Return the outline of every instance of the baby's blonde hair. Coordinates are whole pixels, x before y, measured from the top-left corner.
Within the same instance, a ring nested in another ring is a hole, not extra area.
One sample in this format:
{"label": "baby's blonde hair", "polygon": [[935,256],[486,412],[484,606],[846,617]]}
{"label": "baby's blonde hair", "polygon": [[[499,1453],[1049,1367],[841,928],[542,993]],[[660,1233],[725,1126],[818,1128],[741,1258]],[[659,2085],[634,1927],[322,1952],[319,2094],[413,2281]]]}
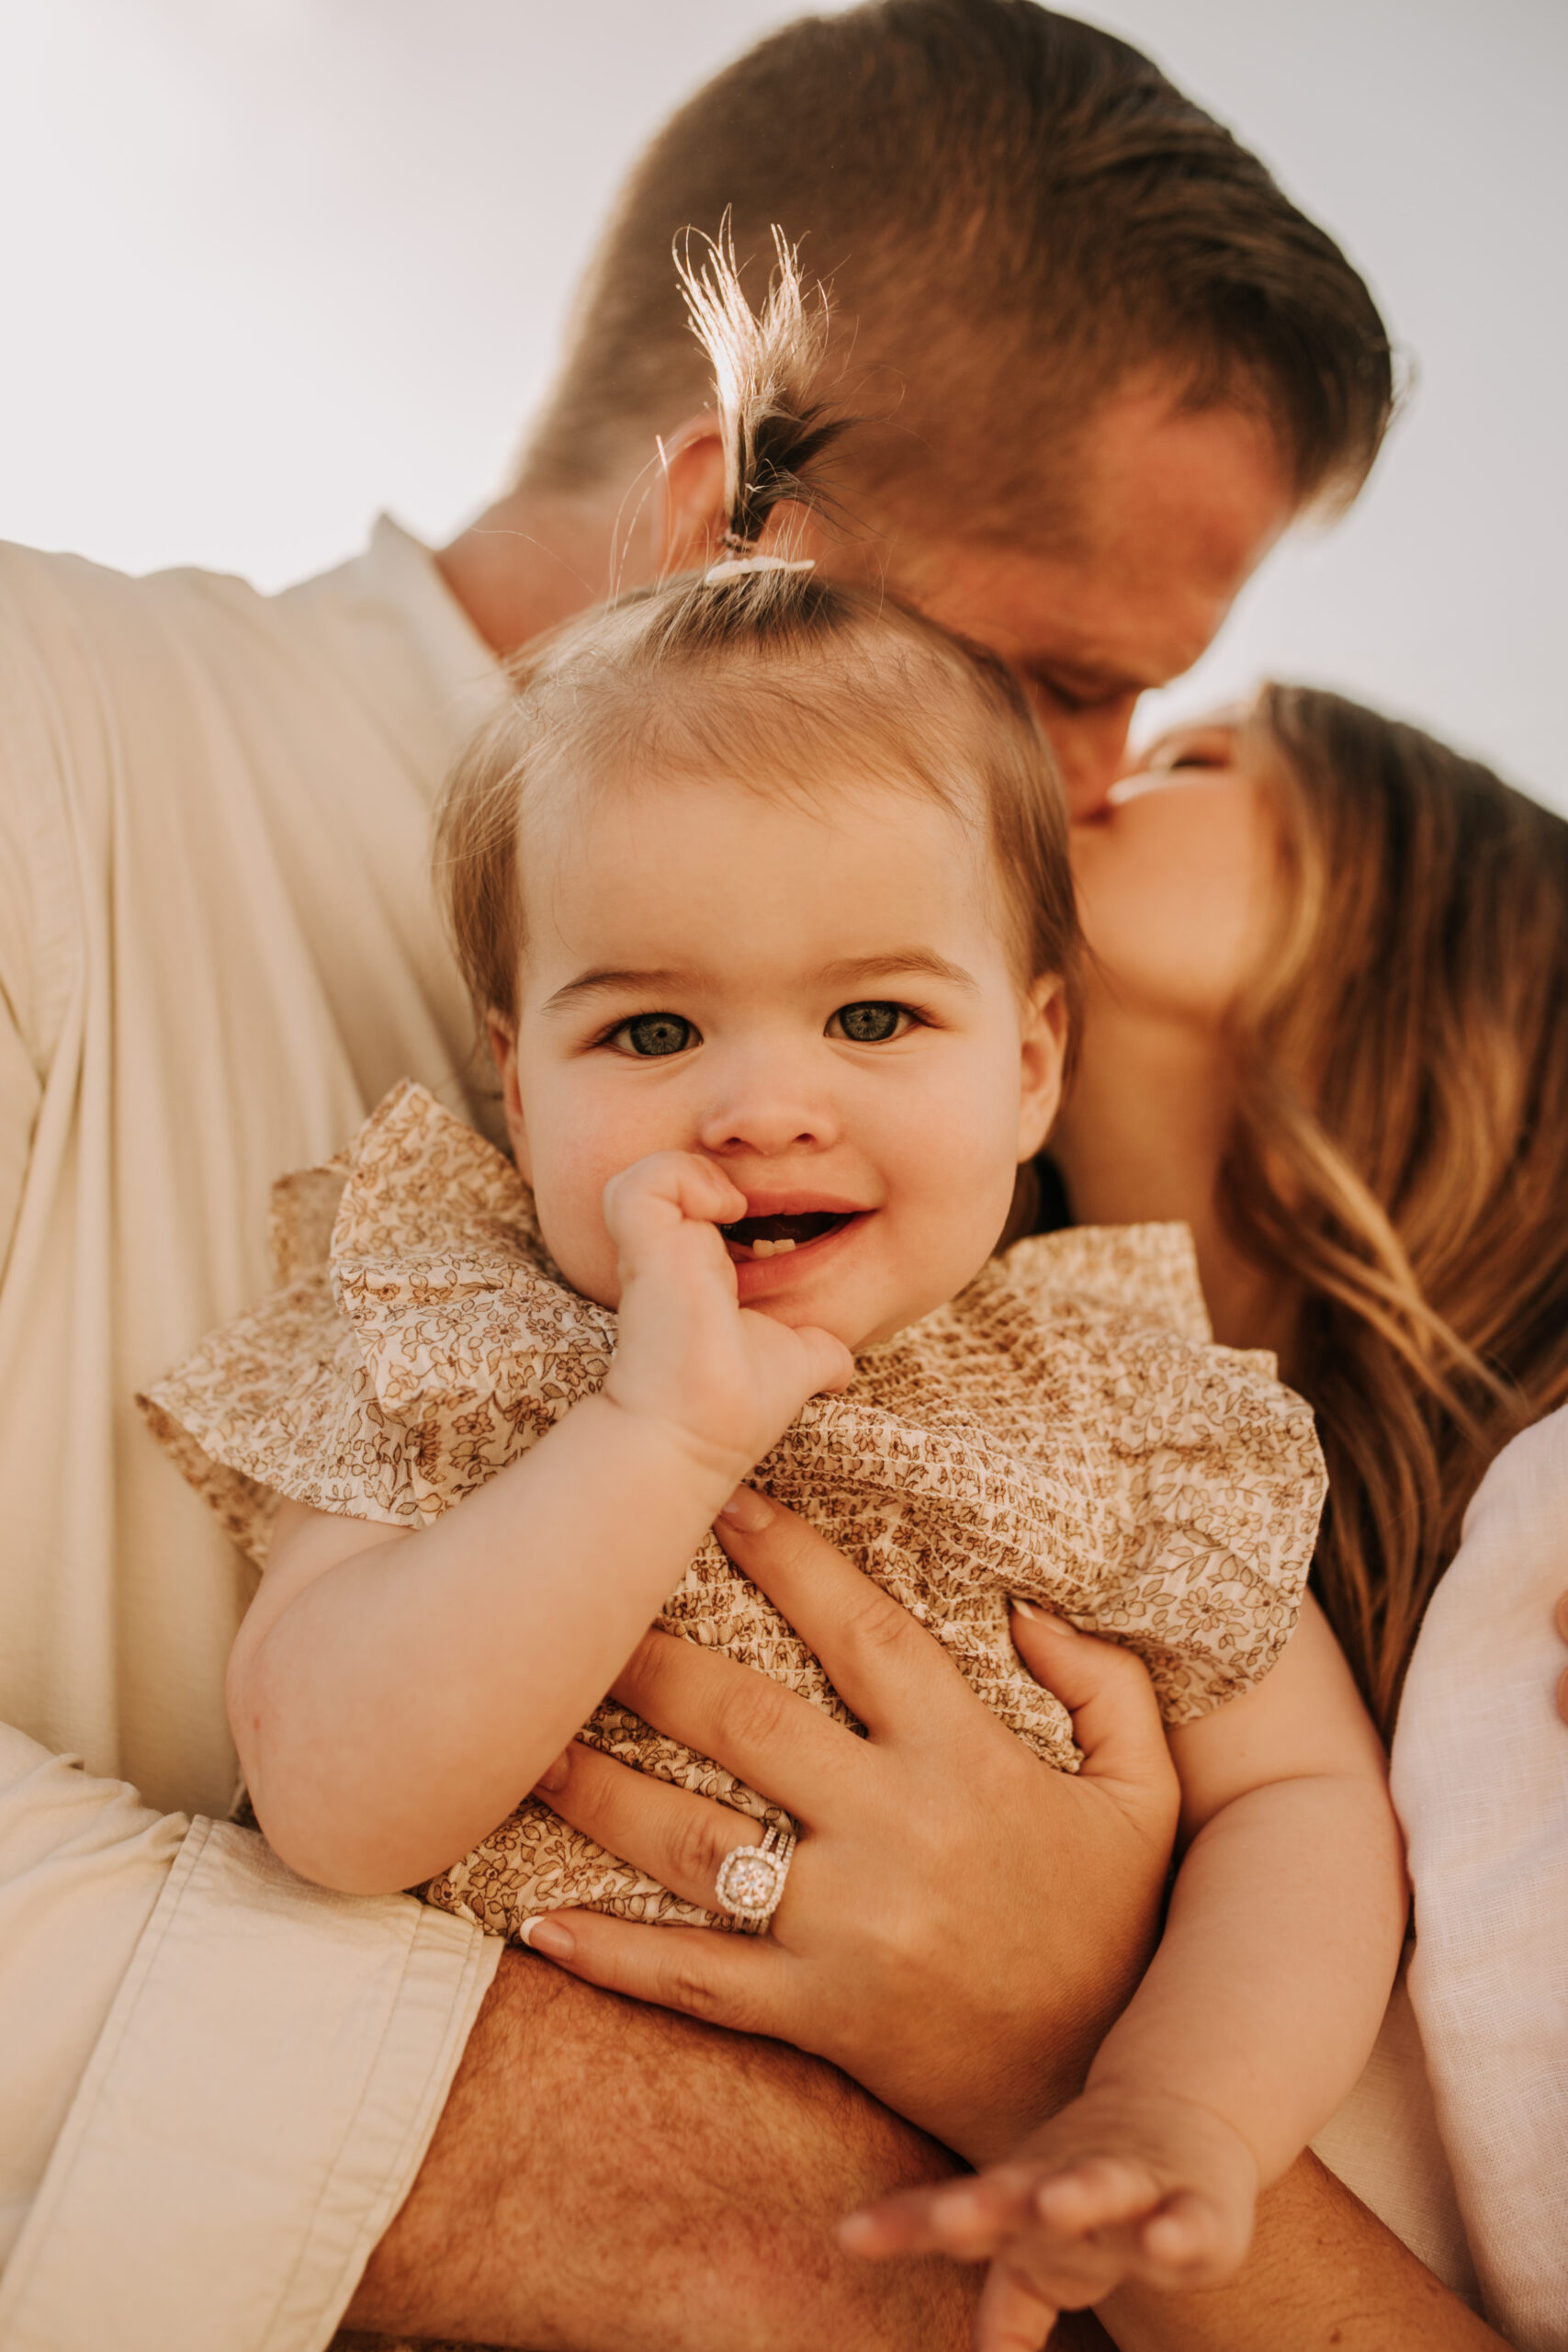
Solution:
{"label": "baby's blonde hair", "polygon": [[525,937],[520,868],[524,831],[563,797],[627,780],[698,773],[743,789],[786,792],[818,801],[839,788],[875,786],[933,799],[975,831],[1001,891],[1005,932],[1021,984],[1057,976],[1076,1004],[1080,947],[1068,861],[1066,808],[1049,749],[1019,683],[1001,662],[884,594],[824,579],[814,567],[747,569],[779,510],[820,503],[819,460],[848,426],[819,398],[828,323],[821,289],[807,300],[794,254],[777,232],[778,268],[760,318],[747,307],[728,243],[709,243],[700,267],[679,257],[693,327],[711,356],[726,460],[725,564],[621,599],[533,644],[512,662],[507,701],[457,763],[439,809],[435,864],[449,927],[478,1015],[514,1026]]}

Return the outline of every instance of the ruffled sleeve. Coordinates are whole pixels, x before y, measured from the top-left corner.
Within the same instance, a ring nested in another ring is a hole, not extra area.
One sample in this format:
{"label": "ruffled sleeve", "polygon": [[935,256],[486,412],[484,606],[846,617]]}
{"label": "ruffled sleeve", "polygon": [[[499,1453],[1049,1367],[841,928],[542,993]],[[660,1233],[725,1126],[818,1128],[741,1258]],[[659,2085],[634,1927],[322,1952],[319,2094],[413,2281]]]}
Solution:
{"label": "ruffled sleeve", "polygon": [[274,1250],[288,1281],[259,1307],[210,1335],[195,1354],[138,1400],[158,1437],[252,1558],[264,1560],[278,1495],[332,1512],[402,1528],[426,1524],[535,1442],[604,1376],[613,1343],[614,1317],[564,1289],[542,1249],[529,1195],[512,1163],[418,1086],[405,1081],[389,1096],[334,1162],[285,1180],[274,1201]]}
{"label": "ruffled sleeve", "polygon": [[1080,1229],[1024,1241],[987,1272],[949,1311],[957,1336],[946,1354],[946,1377],[962,1389],[965,1363],[1004,1354],[1021,1387],[1000,1382],[995,1394],[1027,1400],[1032,1429],[1015,1405],[1002,1408],[1012,1420],[1009,1450],[1058,1496],[1070,1464],[1084,1513],[1077,1531],[1057,1512],[1065,1540],[1020,1548],[1012,1589],[1063,1613],[1082,1629],[1122,1640],[1145,1658],[1168,1724],[1194,1719],[1258,1682],[1276,1662],[1298,1619],[1327,1484],[1310,1407],[1278,1381],[1273,1356],[1213,1342],[1188,1228],[1175,1226]]}

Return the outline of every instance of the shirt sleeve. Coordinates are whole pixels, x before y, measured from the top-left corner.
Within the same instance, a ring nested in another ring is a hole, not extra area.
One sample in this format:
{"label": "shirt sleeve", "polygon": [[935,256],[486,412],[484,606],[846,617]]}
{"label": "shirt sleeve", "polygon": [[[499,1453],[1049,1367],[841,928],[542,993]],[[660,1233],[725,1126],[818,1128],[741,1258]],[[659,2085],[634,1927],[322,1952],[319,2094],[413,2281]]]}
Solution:
{"label": "shirt sleeve", "polygon": [[1501,1453],[1472,1501],[1460,1550],[1429,1606],[1406,1680],[1393,1750],[1393,1792],[1407,1837],[1417,1937],[1409,1988],[1488,2319],[1525,2352],[1568,2352],[1568,1730],[1553,1703],[1564,1653],[1553,1627],[1553,1606],[1568,1584],[1568,1408],[1529,1429]]}
{"label": "shirt sleeve", "polygon": [[294,1879],[251,1832],[153,1813],[122,1782],[95,1779],[17,1733],[0,1726],[0,2013],[30,2028],[0,2040],[0,2342],[15,2352],[320,2352],[331,2338],[371,2251],[412,2186],[502,1947],[464,1922],[400,1896],[365,1900],[333,1894]]}

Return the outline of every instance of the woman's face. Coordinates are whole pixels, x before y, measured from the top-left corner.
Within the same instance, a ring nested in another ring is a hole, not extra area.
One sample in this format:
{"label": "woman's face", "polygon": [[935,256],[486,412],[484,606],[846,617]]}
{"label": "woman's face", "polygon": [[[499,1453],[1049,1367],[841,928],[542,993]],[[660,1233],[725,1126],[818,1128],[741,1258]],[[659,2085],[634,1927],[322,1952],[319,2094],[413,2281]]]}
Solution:
{"label": "woman's face", "polygon": [[1176,729],[1158,740],[1113,787],[1104,811],[1072,829],[1072,855],[1084,929],[1091,953],[1090,1003],[1108,993],[1126,1012],[1203,1026],[1217,1025],[1235,1005],[1277,932],[1282,901],[1280,826],[1274,790],[1251,749],[1257,739],[1237,712]]}

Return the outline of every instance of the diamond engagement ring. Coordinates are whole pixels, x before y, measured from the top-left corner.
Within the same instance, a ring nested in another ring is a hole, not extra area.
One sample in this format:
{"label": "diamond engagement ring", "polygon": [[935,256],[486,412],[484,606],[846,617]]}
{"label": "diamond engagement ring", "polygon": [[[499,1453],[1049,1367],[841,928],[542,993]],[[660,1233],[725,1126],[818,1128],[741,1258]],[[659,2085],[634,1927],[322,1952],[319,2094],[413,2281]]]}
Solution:
{"label": "diamond engagement ring", "polygon": [[738,1928],[748,1934],[765,1933],[782,1897],[797,1838],[793,1831],[783,1834],[770,1826],[761,1842],[734,1849],[724,1860],[716,1874],[716,1890],[718,1906],[734,1917]]}

